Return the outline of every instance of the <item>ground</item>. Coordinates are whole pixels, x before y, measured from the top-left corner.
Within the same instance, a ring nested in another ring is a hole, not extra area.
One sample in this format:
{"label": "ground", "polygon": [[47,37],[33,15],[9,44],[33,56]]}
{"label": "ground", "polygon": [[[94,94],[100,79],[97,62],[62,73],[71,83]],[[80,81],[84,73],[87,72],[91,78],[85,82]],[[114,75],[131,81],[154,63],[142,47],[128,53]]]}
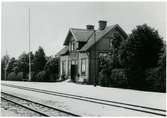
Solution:
{"label": "ground", "polygon": [[6,100],[1,100],[1,109],[0,116],[5,116],[6,117],[13,116],[18,117],[27,116],[31,117],[29,116],[40,116],[40,115],[24,108],[9,102],[5,101]]}
{"label": "ground", "polygon": [[[131,104],[162,109],[166,110],[166,93],[151,92],[147,92],[134,90],[125,89],[113,88],[101,87],[99,86],[95,87],[92,85],[84,85],[72,83],[67,81],[63,82],[55,83],[33,82],[21,82],[5,81],[1,81],[1,83],[4,83],[18,85],[35,88],[48,90],[65,93],[84,96],[98,98],[98,99],[109,100]],[[134,111],[126,109],[108,106],[85,102],[77,100],[56,96],[48,95],[41,93],[32,92],[24,90],[2,86],[2,90],[5,91],[22,96],[54,106],[66,110],[79,114],[83,116],[154,116],[151,114],[144,113],[142,112]]]}

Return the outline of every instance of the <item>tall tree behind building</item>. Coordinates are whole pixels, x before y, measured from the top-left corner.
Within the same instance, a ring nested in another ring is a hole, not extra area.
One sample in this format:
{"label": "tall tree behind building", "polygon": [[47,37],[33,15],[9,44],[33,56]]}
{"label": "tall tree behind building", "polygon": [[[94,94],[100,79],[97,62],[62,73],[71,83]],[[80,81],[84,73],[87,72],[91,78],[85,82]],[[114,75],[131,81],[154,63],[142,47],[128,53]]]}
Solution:
{"label": "tall tree behind building", "polygon": [[40,46],[39,48],[35,53],[33,61],[34,70],[38,72],[43,70],[47,60],[46,61],[45,53],[42,47]]}
{"label": "tall tree behind building", "polygon": [[129,37],[122,47],[122,51],[121,58],[122,65],[124,65],[127,70],[127,74],[130,85],[134,88],[142,89],[147,88],[146,80],[146,76],[145,71],[148,69],[157,67],[158,65],[159,56],[163,47],[163,42],[161,37],[159,36],[158,31],[157,31],[154,29],[145,24],[143,25],[137,26],[137,28],[135,28],[129,36]]}

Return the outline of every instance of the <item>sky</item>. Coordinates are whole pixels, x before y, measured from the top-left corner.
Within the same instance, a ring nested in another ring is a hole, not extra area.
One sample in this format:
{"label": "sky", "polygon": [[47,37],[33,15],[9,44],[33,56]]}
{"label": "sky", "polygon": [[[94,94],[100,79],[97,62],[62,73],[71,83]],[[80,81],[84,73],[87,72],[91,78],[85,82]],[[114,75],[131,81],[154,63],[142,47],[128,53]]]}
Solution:
{"label": "sky", "polygon": [[141,25],[145,23],[159,31],[160,36],[166,40],[166,7],[166,3],[162,2],[2,2],[2,23],[1,52],[1,56],[5,55],[7,51],[7,53],[10,57],[14,57],[18,58],[20,54],[24,52],[28,52],[28,25],[28,8],[30,8],[30,27],[31,51],[35,52],[40,46],[42,46],[47,56],[55,55],[57,52],[63,48],[63,43],[65,39],[68,32],[69,28],[81,28],[85,29],[87,24],[91,24],[95,25],[96,30],[98,27],[98,20],[106,20],[108,26],[110,25],[119,24],[127,34],[130,34],[132,29],[134,29],[137,25]]}

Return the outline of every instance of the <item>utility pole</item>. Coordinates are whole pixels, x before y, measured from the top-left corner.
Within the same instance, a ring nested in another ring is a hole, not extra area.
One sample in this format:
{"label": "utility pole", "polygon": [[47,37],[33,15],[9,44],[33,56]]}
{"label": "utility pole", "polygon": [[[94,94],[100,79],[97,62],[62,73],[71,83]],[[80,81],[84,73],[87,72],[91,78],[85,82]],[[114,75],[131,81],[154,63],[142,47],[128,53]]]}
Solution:
{"label": "utility pole", "polygon": [[7,62],[5,58],[5,66],[4,70],[5,76],[5,80],[7,80],[6,69]]}
{"label": "utility pole", "polygon": [[31,53],[30,55],[31,49],[30,44],[31,42],[30,37],[31,39],[30,34],[30,27],[31,29],[30,24],[30,7],[28,10],[28,33],[29,47],[29,81],[31,81]]}
{"label": "utility pole", "polygon": [[97,74],[95,73],[97,73],[96,64],[97,64],[96,61],[96,32],[97,31],[93,30],[94,31],[94,35],[95,47],[95,72],[94,85],[96,88],[96,78]]}
{"label": "utility pole", "polygon": [[[5,74],[5,80],[7,80],[7,70],[10,62],[10,58],[8,58],[7,52],[7,48],[6,50],[6,55],[5,59],[6,57],[5,62],[5,70],[4,68]],[[8,59],[8,60],[7,61],[7,59]]]}
{"label": "utility pole", "polygon": [[6,55],[5,59],[6,57],[5,62],[5,69],[4,67],[5,75],[5,80],[7,80],[7,71],[6,73],[7,69],[6,66],[7,68],[7,48],[6,50]]}

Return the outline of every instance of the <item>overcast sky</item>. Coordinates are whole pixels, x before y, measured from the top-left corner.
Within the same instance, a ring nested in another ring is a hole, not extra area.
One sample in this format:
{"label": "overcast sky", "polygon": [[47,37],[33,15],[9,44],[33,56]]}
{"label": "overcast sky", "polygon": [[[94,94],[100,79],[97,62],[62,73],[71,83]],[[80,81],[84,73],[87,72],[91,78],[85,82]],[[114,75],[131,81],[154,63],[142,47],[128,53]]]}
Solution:
{"label": "overcast sky", "polygon": [[132,3],[128,2],[118,2],[120,3],[112,2],[52,2],[49,3],[45,2],[37,2],[39,3],[32,2],[28,3],[24,2],[20,3],[19,2],[11,3],[9,2],[5,3],[5,1],[2,5],[2,41],[1,46],[2,44],[1,56],[5,55],[7,49],[8,54],[17,58],[23,51],[28,52],[28,8],[32,9],[31,10],[31,30],[30,28],[31,34],[31,49],[33,52],[38,49],[39,45],[43,47],[47,56],[54,55],[63,47],[63,42],[66,36],[68,31],[70,27],[77,28],[86,28],[86,24],[93,24],[97,29],[99,20],[104,20],[108,21],[108,25],[118,24],[129,34],[136,25],[140,25],[146,23],[152,27],[158,30],[160,35],[165,38],[166,28],[165,30],[166,24],[166,9],[165,3],[161,2],[161,3],[156,2],[152,3],[140,2],[141,3],[136,2]]}

